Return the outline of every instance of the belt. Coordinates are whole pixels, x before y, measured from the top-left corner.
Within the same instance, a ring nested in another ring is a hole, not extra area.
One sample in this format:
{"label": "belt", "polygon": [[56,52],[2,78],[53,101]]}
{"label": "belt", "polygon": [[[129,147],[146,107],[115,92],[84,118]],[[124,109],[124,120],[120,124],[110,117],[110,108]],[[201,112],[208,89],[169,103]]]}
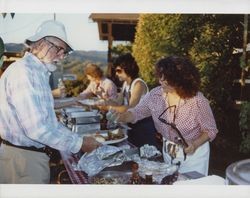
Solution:
{"label": "belt", "polygon": [[41,148],[37,148],[33,146],[29,147],[23,146],[18,146],[13,144],[6,140],[2,139],[2,144],[3,144],[14,147],[22,149],[27,150],[38,152],[46,153],[45,148],[46,147]]}

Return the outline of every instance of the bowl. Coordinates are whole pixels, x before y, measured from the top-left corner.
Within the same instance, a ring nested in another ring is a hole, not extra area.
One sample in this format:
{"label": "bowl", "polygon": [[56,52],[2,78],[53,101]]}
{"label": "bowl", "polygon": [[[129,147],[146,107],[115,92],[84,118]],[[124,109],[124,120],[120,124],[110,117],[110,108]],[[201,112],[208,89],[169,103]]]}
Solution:
{"label": "bowl", "polygon": [[250,159],[247,159],[239,161],[233,163],[227,167],[226,172],[226,183],[229,185],[249,185],[250,183]]}

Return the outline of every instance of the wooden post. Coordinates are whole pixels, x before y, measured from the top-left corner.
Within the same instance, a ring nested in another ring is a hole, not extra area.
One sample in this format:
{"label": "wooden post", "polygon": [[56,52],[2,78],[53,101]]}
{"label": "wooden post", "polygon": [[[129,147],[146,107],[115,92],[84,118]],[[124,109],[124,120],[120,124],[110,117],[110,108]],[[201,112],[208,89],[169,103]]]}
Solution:
{"label": "wooden post", "polygon": [[108,51],[107,58],[108,62],[107,75],[108,77],[112,77],[112,53],[111,53],[113,41],[112,30],[112,22],[109,22],[108,25]]}

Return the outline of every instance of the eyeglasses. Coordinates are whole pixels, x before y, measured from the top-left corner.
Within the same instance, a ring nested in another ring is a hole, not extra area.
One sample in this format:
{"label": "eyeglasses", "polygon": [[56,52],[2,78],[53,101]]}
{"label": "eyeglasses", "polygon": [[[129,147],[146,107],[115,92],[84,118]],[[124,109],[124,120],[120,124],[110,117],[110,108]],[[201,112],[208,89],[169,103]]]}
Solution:
{"label": "eyeglasses", "polygon": [[56,49],[56,54],[60,54],[58,53],[63,51],[64,56],[67,56],[68,55],[68,51],[64,48],[57,45],[45,38],[43,39],[48,42],[50,45]]}
{"label": "eyeglasses", "polygon": [[118,68],[114,71],[117,73],[122,73],[123,70]]}
{"label": "eyeglasses", "polygon": [[[179,130],[176,126],[175,124],[176,112],[176,105],[173,105],[168,107],[159,115],[158,120],[163,123],[170,126],[173,130],[174,128],[175,133],[176,131],[178,135],[180,139],[179,138],[179,142],[185,147],[188,147],[188,145],[184,138]],[[170,123],[168,122],[163,118],[162,117],[166,111],[170,109],[170,108],[174,108],[174,111],[173,122]]]}

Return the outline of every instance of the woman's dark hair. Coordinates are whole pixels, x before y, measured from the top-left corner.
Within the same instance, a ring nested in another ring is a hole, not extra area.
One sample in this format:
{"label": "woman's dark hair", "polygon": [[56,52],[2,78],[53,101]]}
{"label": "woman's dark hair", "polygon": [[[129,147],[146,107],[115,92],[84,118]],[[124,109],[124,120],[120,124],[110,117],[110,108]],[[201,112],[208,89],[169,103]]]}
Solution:
{"label": "woman's dark hair", "polygon": [[200,78],[199,71],[189,59],[185,57],[169,56],[170,57],[160,59],[156,64],[155,67],[156,75],[159,79],[166,80],[168,84],[174,88],[179,96],[182,98],[188,98],[192,97],[196,95],[199,89],[200,83]]}
{"label": "woman's dark hair", "polygon": [[133,56],[129,53],[122,55],[117,58],[114,62],[114,66],[115,68],[119,66],[120,67],[124,70],[125,73],[133,79],[137,78],[139,75],[139,68]]}
{"label": "woman's dark hair", "polygon": [[84,68],[84,71],[85,75],[89,75],[95,78],[100,78],[100,80],[103,76],[103,70],[102,72],[101,68],[94,64],[90,63]]}

